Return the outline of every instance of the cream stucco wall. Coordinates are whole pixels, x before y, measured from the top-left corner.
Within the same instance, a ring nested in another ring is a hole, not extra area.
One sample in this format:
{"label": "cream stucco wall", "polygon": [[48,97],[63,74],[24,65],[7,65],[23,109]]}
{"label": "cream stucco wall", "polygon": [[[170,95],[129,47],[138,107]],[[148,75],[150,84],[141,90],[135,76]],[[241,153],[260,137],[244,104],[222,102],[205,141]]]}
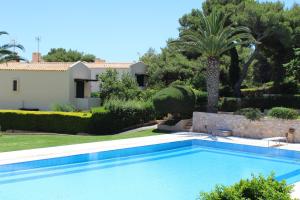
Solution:
{"label": "cream stucco wall", "polygon": [[[70,66],[67,70],[63,71],[31,70],[0,70],[0,109],[16,109],[25,108],[30,109],[51,110],[51,107],[55,104],[71,104],[80,109],[88,109],[90,105],[95,106],[93,101],[89,99],[91,91],[91,85],[89,81],[85,81],[84,99],[76,100],[76,86],[75,79],[82,79],[87,80],[91,79],[91,72],[89,68],[81,62],[77,62]],[[13,91],[13,80],[18,80],[18,91]],[[81,107],[83,100],[87,106]]]}
{"label": "cream stucco wall", "polygon": [[[54,103],[69,103],[69,76],[67,71],[33,71],[11,70],[0,70],[0,109],[9,109],[32,108],[37,108],[43,110],[49,110]],[[19,86],[18,91],[13,91],[13,80],[16,79],[19,81],[18,86]]]}

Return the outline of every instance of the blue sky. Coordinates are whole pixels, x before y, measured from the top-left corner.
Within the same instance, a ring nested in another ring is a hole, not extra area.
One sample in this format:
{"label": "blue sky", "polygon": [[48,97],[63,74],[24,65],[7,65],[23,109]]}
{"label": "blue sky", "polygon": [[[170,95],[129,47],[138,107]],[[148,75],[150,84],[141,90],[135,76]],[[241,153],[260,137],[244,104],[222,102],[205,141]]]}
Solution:
{"label": "blue sky", "polygon": [[[144,54],[151,46],[157,50],[165,46],[166,39],[178,36],[178,19],[193,8],[200,8],[203,1],[199,0],[102,0],[29,0],[23,1],[17,0],[1,1],[1,9],[0,16],[2,20],[0,30],[9,31],[10,35],[1,38],[0,43],[7,42],[13,39],[25,46],[26,50],[22,55],[30,60],[31,53],[38,48],[35,39],[36,35],[41,37],[40,50],[45,55],[51,48],[61,47],[69,49],[69,48],[93,54],[100,58],[115,62],[133,61],[138,60],[139,54]],[[295,2],[300,4],[300,0],[285,0],[288,7]]]}

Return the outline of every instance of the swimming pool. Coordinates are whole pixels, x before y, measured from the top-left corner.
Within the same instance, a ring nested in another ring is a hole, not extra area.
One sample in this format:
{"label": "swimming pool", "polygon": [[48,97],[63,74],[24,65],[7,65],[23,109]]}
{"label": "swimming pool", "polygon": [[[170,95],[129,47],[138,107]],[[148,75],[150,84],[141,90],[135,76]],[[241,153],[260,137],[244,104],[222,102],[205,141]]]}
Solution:
{"label": "swimming pool", "polygon": [[187,200],[196,199],[200,191],[208,191],[217,184],[231,184],[243,178],[251,177],[251,173],[269,175],[272,171],[276,173],[276,178],[280,180],[286,179],[289,184],[300,181],[300,153],[295,151],[283,150],[203,140],[186,140],[182,141],[167,143],[88,154],[11,164],[0,166],[0,199],[11,200],[82,200],[97,199],[110,200],[119,199],[128,200],[136,199],[151,200],[156,199]]}

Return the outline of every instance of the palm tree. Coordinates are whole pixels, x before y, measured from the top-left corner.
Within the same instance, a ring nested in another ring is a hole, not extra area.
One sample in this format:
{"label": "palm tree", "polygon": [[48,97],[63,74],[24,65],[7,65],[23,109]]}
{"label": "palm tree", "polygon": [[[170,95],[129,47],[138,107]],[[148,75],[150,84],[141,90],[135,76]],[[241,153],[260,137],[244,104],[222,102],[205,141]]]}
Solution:
{"label": "palm tree", "polygon": [[184,30],[180,36],[180,40],[177,42],[184,48],[192,48],[196,51],[199,51],[202,55],[206,57],[207,61],[207,67],[206,72],[208,99],[207,112],[217,112],[218,108],[219,90],[220,61],[220,57],[227,51],[239,45],[248,44],[252,43],[255,41],[248,28],[246,27],[235,27],[231,25],[226,26],[225,24],[227,17],[222,15],[216,11],[212,11],[212,13],[207,16],[203,14],[200,18],[199,25],[199,29],[196,31],[188,30]]}
{"label": "palm tree", "polygon": [[[24,47],[22,45],[18,44],[5,44],[1,46],[0,47],[0,63],[6,62],[14,60],[25,60],[25,59],[19,56],[18,56],[16,52],[11,50],[13,47],[14,49],[16,48],[21,50],[24,51]],[[8,33],[4,31],[0,31],[0,36],[3,35],[8,35]]]}

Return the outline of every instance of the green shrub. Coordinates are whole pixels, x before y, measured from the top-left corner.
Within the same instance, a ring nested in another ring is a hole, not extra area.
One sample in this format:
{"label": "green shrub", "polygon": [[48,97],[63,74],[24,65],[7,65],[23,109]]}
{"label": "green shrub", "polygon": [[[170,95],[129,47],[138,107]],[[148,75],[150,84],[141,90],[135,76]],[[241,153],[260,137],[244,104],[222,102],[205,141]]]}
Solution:
{"label": "green shrub", "polygon": [[52,107],[52,111],[63,112],[72,112],[76,111],[76,108],[71,104],[53,104]]}
{"label": "green shrub", "polygon": [[168,114],[172,114],[172,115],[177,117],[181,116],[182,117],[187,115],[191,115],[195,108],[196,97],[193,91],[190,87],[177,85],[176,86],[172,86],[164,89],[155,94],[153,98],[153,102],[155,109],[157,112],[165,115]]}
{"label": "green shrub", "polygon": [[268,82],[270,83],[265,83],[265,84],[259,87],[249,88],[241,89],[242,96],[246,97],[250,97],[263,96],[264,94],[268,94],[272,93],[272,89],[274,84],[273,82]]}
{"label": "green shrub", "polygon": [[197,90],[193,89],[195,90],[193,90],[196,98],[196,108],[200,108],[200,110],[206,111],[207,99],[207,92],[205,92]]}
{"label": "green shrub", "polygon": [[228,97],[224,97],[220,99],[219,103],[219,107],[221,111],[229,112],[233,112],[239,109],[240,109],[241,105],[241,99],[239,98]]}
{"label": "green shrub", "polygon": [[124,129],[132,126],[150,121],[155,119],[155,112],[153,106],[151,102],[146,102],[134,100],[128,101],[124,101],[115,99],[111,99],[104,104],[104,107],[97,108],[93,108],[92,110],[91,127],[90,131],[94,134],[108,134],[120,131]]}
{"label": "green shrub", "polygon": [[274,175],[272,175],[266,178],[262,176],[252,176],[252,179],[241,180],[241,181],[231,186],[224,186],[220,185],[216,186],[214,190],[210,192],[206,193],[201,193],[199,200],[292,200],[291,195],[292,190],[293,186],[288,186],[285,181],[276,181]]}
{"label": "green shrub", "polygon": [[55,112],[33,111],[26,111],[6,110],[2,110],[0,113],[0,124],[3,131],[10,129],[15,130],[38,131],[46,132],[67,133],[73,133],[86,132],[88,129],[91,114],[89,113]]}
{"label": "green shrub", "polygon": [[255,108],[245,108],[241,109],[234,113],[238,115],[243,115],[248,119],[253,121],[258,120],[263,117],[263,115],[259,109]]}
{"label": "green shrub", "polygon": [[297,109],[300,109],[300,95],[270,95],[266,96],[248,97],[242,98],[242,106],[243,108],[252,107],[263,109],[270,109],[274,107],[278,107],[280,106],[285,107],[289,107]]}
{"label": "green shrub", "polygon": [[282,107],[276,107],[272,108],[268,113],[268,116],[275,117],[273,118],[288,119],[297,119],[298,117],[298,112],[296,110],[288,108]]}

